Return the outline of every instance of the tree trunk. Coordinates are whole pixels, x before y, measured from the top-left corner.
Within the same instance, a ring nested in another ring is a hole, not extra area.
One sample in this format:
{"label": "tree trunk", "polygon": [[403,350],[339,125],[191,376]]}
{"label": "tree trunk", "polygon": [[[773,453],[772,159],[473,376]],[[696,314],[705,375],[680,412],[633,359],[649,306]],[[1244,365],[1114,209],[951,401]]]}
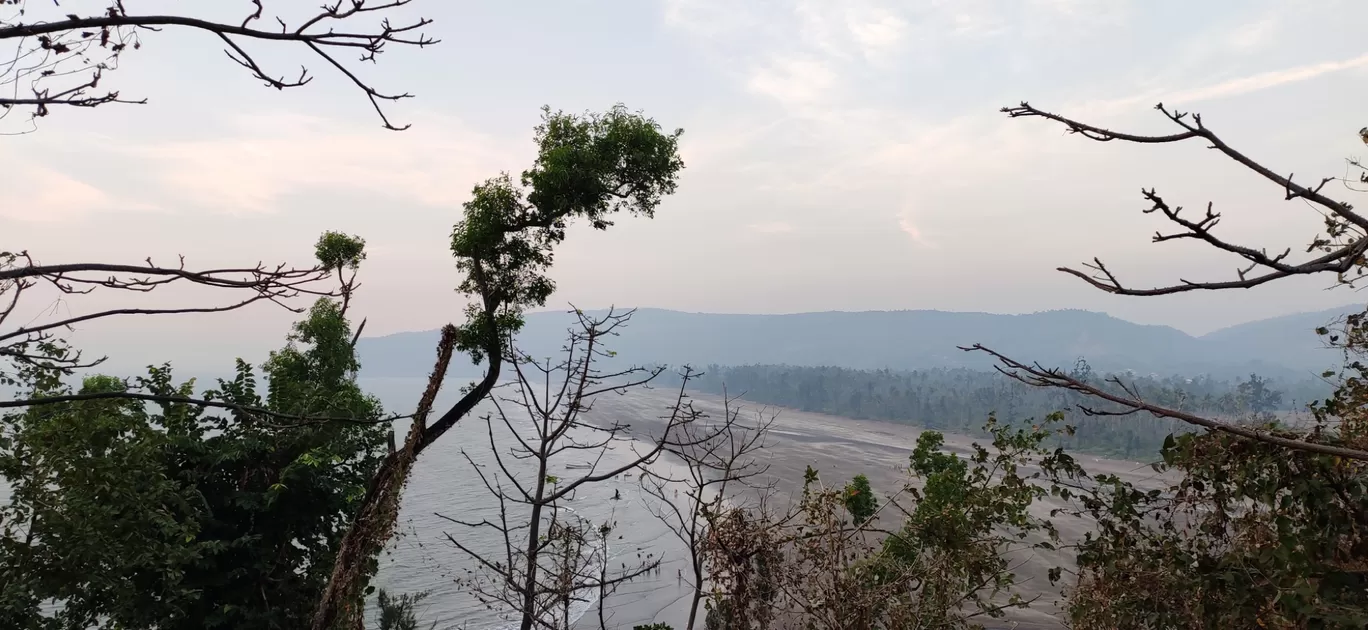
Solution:
{"label": "tree trunk", "polygon": [[491,390],[498,380],[501,364],[498,354],[491,354],[485,378],[429,429],[425,422],[445,375],[455,343],[456,329],[448,324],[438,345],[438,358],[402,449],[389,454],[381,463],[353,520],[339,547],[330,579],[322,594],[311,625],[311,630],[359,630],[363,627],[364,591],[376,568],[373,563],[391,536],[397,519],[401,493],[418,454],[475,407]]}
{"label": "tree trunk", "polygon": [[546,458],[539,459],[539,467],[536,492],[529,523],[526,553],[526,566],[523,581],[523,612],[520,630],[529,630],[533,627],[536,602],[536,591],[538,568],[538,552],[542,507],[541,501],[544,494],[547,467]]}

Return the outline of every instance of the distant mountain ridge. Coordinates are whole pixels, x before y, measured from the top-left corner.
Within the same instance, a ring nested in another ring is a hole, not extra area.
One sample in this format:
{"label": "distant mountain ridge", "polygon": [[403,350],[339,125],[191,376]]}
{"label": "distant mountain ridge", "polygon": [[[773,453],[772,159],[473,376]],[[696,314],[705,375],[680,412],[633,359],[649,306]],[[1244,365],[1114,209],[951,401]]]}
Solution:
{"label": "distant mountain ridge", "polygon": [[[756,364],[825,365],[862,369],[990,368],[983,354],[962,352],[955,347],[979,342],[1014,358],[1065,367],[1084,357],[1096,370],[1168,374],[1211,374],[1227,378],[1255,372],[1268,376],[1303,378],[1338,365],[1338,354],[1325,348],[1313,330],[1362,307],[1342,308],[1277,317],[1233,326],[1197,337],[1168,326],[1135,324],[1103,313],[1079,310],[1060,310],[1016,315],[926,310],[845,312],[836,311],[775,315],[713,314],[641,308],[610,346],[624,363],[707,366]],[[423,331],[360,339],[358,345],[364,377],[425,376],[430,370],[438,331]],[[529,314],[517,343],[533,356],[554,356],[559,352],[573,318],[569,313],[549,311]],[[479,367],[454,358],[453,375],[478,375]]]}

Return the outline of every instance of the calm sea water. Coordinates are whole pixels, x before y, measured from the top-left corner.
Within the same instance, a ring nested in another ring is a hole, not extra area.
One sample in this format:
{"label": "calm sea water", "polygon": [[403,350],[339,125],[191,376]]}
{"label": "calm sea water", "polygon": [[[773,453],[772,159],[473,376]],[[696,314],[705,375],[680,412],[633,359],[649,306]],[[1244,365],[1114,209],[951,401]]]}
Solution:
{"label": "calm sea water", "polygon": [[[493,629],[511,627],[505,612],[485,608],[458,580],[477,568],[476,563],[447,539],[448,534],[473,550],[499,558],[503,552],[502,537],[492,529],[473,530],[441,518],[441,514],[465,521],[498,520],[498,505],[472,466],[472,462],[492,479],[497,470],[493,449],[501,449],[505,466],[525,484],[535,477],[531,461],[520,462],[506,455],[513,441],[506,426],[494,417],[493,444],[483,416],[495,410],[486,402],[420,456],[404,494],[396,537],[383,555],[376,585],[395,593],[430,592],[420,608],[424,627],[436,621],[439,628]],[[604,600],[607,628],[627,628],[660,620],[681,628],[687,618],[688,583],[679,574],[688,572],[682,546],[652,513],[653,498],[642,491],[638,474],[630,473],[608,481],[582,486],[566,509],[596,524],[613,524],[607,551],[610,571],[655,558],[666,558],[659,570],[624,585]],[[417,378],[362,378],[362,387],[381,398],[388,411],[403,412],[413,408],[426,382]],[[583,593],[584,600],[571,609],[576,628],[599,628],[597,593]],[[600,472],[616,469],[633,458],[633,449],[645,449],[645,444],[624,442],[615,446],[596,466]],[[567,479],[585,475],[588,470],[564,468],[591,462],[589,453],[571,451],[563,455],[552,473]],[[434,410],[445,409],[459,397],[459,388],[468,381],[447,381]],[[515,426],[531,429],[522,410],[504,406]],[[662,460],[656,464],[661,472],[681,474],[677,464]],[[401,437],[406,426],[396,426]]]}

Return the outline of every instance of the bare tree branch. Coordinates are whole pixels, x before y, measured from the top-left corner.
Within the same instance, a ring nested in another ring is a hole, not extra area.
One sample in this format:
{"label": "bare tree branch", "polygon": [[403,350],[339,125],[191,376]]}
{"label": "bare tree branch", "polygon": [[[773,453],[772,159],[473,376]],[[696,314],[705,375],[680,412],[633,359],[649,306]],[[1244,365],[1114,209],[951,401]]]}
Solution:
{"label": "bare tree branch", "polygon": [[1321,191],[1336,177],[1322,178],[1314,187],[1294,183],[1292,176],[1282,176],[1236,150],[1205,126],[1200,115],[1169,110],[1161,104],[1155,107],[1183,131],[1166,136],[1144,136],[1104,129],[1041,110],[1023,102],[1019,106],[1002,109],[1010,117],[1040,117],[1063,124],[1069,131],[1096,141],[1120,141],[1147,144],[1172,143],[1198,139],[1229,158],[1277,185],[1283,190],[1285,200],[1302,200],[1316,208],[1326,220],[1326,235],[1313,241],[1306,252],[1320,252],[1319,256],[1297,263],[1287,262],[1291,249],[1270,256],[1265,250],[1232,243],[1212,234],[1221,217],[1208,202],[1205,214],[1196,221],[1182,215],[1182,206],[1171,206],[1153,190],[1142,190],[1142,195],[1151,205],[1144,213],[1159,212],[1183,230],[1172,234],[1156,233],[1152,239],[1155,243],[1183,239],[1196,239],[1243,259],[1242,266],[1236,269],[1236,279],[1227,281],[1191,281],[1181,278],[1178,284],[1145,289],[1126,287],[1098,258],[1085,265],[1089,272],[1063,267],[1058,270],[1082,279],[1097,288],[1115,294],[1133,296],[1155,296],[1198,290],[1216,290],[1250,288],[1275,280],[1295,275],[1334,273],[1343,280],[1353,270],[1360,277],[1364,272],[1368,239],[1362,238],[1368,229],[1368,218],[1356,212],[1350,204],[1330,198]]}
{"label": "bare tree branch", "polygon": [[[302,296],[343,297],[343,313],[355,288],[355,273],[347,274],[343,268],[331,268],[321,265],[308,268],[294,268],[283,265],[197,270],[187,270],[183,256],[176,267],[157,266],[149,258],[144,265],[97,263],[75,263],[48,265],[37,263],[28,252],[0,252],[0,329],[0,359],[9,362],[11,370],[21,367],[67,373],[74,369],[97,365],[105,359],[84,360],[80,353],[67,347],[57,333],[91,321],[124,316],[229,312],[260,302],[270,302],[294,312],[302,312],[305,308],[289,305],[290,301]],[[20,308],[21,297],[44,286],[57,296],[54,306],[63,303],[64,297],[90,294],[99,291],[122,291],[146,293],[175,283],[240,292],[240,300],[219,306],[168,308],[119,308],[102,310],[61,318],[45,318],[57,308],[47,308],[33,319],[18,326],[7,325]],[[335,277],[339,283],[331,289],[318,283]],[[0,363],[0,379],[8,379],[9,370]],[[22,401],[9,401],[8,406],[21,406]]]}
{"label": "bare tree branch", "polygon": [[[710,534],[711,521],[726,511],[736,495],[728,489],[738,486],[750,491],[773,491],[773,483],[759,484],[755,480],[768,472],[769,465],[756,459],[776,415],[758,413],[753,427],[739,420],[740,409],[735,399],[723,393],[723,413],[720,425],[707,427],[707,415],[701,414],[679,427],[683,438],[668,448],[670,453],[684,462],[688,475],[686,480],[668,478],[648,467],[642,469],[640,484],[644,491],[658,500],[658,504],[647,507],[687,549],[689,554],[690,582],[692,587],[688,621],[682,630],[693,630],[697,627],[700,604],[714,592],[707,586],[704,545]],[[694,372],[686,366],[680,375],[686,382],[694,376]],[[678,500],[681,488],[684,492],[683,508]]]}
{"label": "bare tree branch", "polygon": [[[678,431],[698,419],[681,386],[657,436],[652,436],[644,449],[629,448],[631,454],[609,465],[606,454],[617,445],[633,445],[628,425],[616,420],[590,420],[594,397],[646,386],[661,373],[661,369],[600,370],[597,363],[612,356],[602,342],[629,321],[632,313],[610,310],[606,316],[592,317],[576,309],[577,327],[571,331],[562,359],[539,361],[513,348],[505,361],[516,378],[511,393],[492,396],[495,412],[484,417],[494,463],[489,474],[467,458],[499,506],[499,523],[490,518],[466,519],[445,518],[463,526],[504,532],[506,542],[498,560],[480,555],[451,537],[457,548],[472,556],[483,570],[462,581],[482,602],[499,607],[516,616],[521,628],[566,628],[568,605],[590,590],[604,596],[623,583],[658,568],[660,559],[650,559],[610,572],[606,566],[607,536],[613,524],[596,525],[579,516],[564,516],[561,506],[585,487],[612,479],[653,462],[662,452],[697,444],[697,440]],[[591,461],[573,466],[585,472],[572,478],[561,478],[561,455],[589,452]],[[526,518],[519,517],[517,540],[507,535],[510,505],[526,512]],[[496,423],[507,430],[512,439],[501,443],[493,433]],[[700,430],[699,439],[717,434]],[[525,419],[514,423],[515,414]]]}
{"label": "bare tree branch", "polygon": [[1085,407],[1079,409],[1088,415],[1125,415],[1143,411],[1158,417],[1172,418],[1193,425],[1287,448],[1361,461],[1368,461],[1368,451],[1312,442],[1280,435],[1270,431],[1213,420],[1182,411],[1166,408],[1140,399],[1118,379],[1113,382],[1121,387],[1125,394],[1117,394],[1079,380],[1056,369],[1045,368],[1037,364],[1025,364],[978,344],[968,347],[960,347],[964,351],[985,353],[995,358],[1000,365],[996,366],[999,371],[1008,376],[1029,385],[1043,387],[1054,387],[1082,393],[1120,406],[1121,410],[1101,410]]}
{"label": "bare tree branch", "polygon": [[[389,44],[420,47],[439,43],[419,30],[432,23],[428,18],[416,18],[394,25],[389,18],[413,0],[336,0],[291,27],[282,16],[273,16],[280,30],[255,29],[252,24],[265,18],[263,1],[253,0],[251,12],[237,25],[184,15],[130,15],[121,0],[113,0],[101,15],[68,14],[25,22],[29,12],[22,10],[10,17],[0,15],[0,42],[15,45],[12,59],[0,58],[0,93],[0,112],[17,107],[32,107],[34,118],[48,115],[52,106],[93,107],[110,103],[146,103],[146,99],[122,99],[118,91],[96,92],[105,71],[116,69],[123,51],[141,48],[140,33],[170,27],[211,33],[225,43],[227,57],[269,87],[284,89],[306,85],[313,79],[305,67],[294,78],[269,74],[243,45],[243,41],[300,44],[343,75],[364,93],[388,130],[405,130],[410,125],[394,126],[383,110],[382,103],[410,98],[412,94],[382,92],[363,79],[337,58],[340,53],[356,53],[360,62],[374,62]],[[379,24],[360,27],[356,31],[338,30],[338,26],[348,26],[367,16],[381,17]],[[59,78],[77,75],[88,77],[60,87],[48,87]]]}

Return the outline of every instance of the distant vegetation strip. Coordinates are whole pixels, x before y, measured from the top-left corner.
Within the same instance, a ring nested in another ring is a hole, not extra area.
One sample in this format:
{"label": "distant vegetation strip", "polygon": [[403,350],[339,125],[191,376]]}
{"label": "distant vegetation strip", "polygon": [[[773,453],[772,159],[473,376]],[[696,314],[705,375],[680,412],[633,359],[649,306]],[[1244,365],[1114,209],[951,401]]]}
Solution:
{"label": "distant vegetation strip", "polygon": [[[979,435],[990,412],[1005,424],[1038,420],[1055,411],[1065,410],[1068,423],[1078,429],[1073,436],[1059,436],[1059,446],[1109,457],[1151,458],[1157,455],[1167,435],[1189,431],[1188,424],[1138,413],[1124,417],[1086,415],[1077,409],[1085,399],[1061,390],[1032,387],[993,371],[964,369],[876,370],[778,365],[711,366],[691,385],[704,393],[740,396],[751,402],[858,419],[879,420],[947,432]],[[1118,375],[1148,400],[1171,408],[1248,420],[1266,420],[1304,409],[1307,403],[1327,397],[1330,387],[1322,382],[1266,379],[1256,375],[1233,381],[1209,377]],[[1110,375],[1095,374],[1081,361],[1072,370],[1103,383]]]}

